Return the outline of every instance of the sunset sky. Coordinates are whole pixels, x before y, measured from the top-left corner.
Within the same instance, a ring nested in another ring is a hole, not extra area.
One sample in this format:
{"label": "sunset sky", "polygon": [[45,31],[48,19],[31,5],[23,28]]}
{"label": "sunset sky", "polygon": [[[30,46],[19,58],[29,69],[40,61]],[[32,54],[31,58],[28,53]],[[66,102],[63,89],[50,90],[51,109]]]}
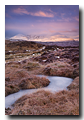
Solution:
{"label": "sunset sky", "polygon": [[45,41],[56,41],[73,40],[79,40],[79,6],[77,5],[6,5],[5,8],[5,36],[6,38],[17,37],[18,34],[27,35],[36,35],[45,36],[45,39],[43,39],[43,43]]}

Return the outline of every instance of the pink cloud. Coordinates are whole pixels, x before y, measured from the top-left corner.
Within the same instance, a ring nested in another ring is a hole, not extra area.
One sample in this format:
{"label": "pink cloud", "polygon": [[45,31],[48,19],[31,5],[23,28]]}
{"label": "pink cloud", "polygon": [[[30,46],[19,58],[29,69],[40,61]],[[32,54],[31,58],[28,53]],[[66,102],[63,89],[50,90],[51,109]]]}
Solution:
{"label": "pink cloud", "polygon": [[28,12],[26,9],[22,8],[18,8],[12,11],[14,12],[14,13],[23,15],[24,14],[35,16],[46,17],[53,17],[55,16],[51,13],[43,12],[44,11],[33,12],[35,13],[31,12]]}
{"label": "pink cloud", "polygon": [[73,18],[75,19],[75,20],[79,22],[79,16],[77,16]]}
{"label": "pink cloud", "polygon": [[14,9],[13,12],[17,14],[22,14],[20,15],[24,14],[28,14],[30,13],[23,8],[16,8],[18,9]]}
{"label": "pink cloud", "polygon": [[52,41],[69,41],[70,39],[70,41],[75,39],[68,37],[70,38],[66,38],[65,35],[54,35],[56,36],[51,36],[49,40]]}
{"label": "pink cloud", "polygon": [[36,13],[31,13],[31,15],[44,17],[54,17],[54,15],[50,13],[45,13],[42,11],[40,11]]}

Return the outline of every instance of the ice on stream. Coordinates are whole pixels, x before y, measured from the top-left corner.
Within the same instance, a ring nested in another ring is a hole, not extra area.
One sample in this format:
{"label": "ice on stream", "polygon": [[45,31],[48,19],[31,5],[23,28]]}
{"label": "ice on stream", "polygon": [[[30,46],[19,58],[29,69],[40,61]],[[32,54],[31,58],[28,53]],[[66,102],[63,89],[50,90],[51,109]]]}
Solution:
{"label": "ice on stream", "polygon": [[37,75],[40,77],[45,77],[49,79],[50,83],[47,87],[36,89],[32,89],[20,90],[19,92],[11,94],[5,97],[5,106],[6,108],[11,107],[11,106],[15,101],[21,97],[26,94],[30,94],[37,91],[38,90],[44,90],[42,89],[47,90],[48,90],[52,92],[56,92],[61,90],[65,90],[63,89],[67,90],[67,85],[68,87],[71,83],[73,79],[65,77],[51,76]]}

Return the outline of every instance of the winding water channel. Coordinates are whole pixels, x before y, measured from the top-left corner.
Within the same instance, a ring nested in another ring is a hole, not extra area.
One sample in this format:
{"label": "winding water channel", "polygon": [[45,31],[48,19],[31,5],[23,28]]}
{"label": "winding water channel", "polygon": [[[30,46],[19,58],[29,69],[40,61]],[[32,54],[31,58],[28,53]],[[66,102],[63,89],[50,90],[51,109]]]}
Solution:
{"label": "winding water channel", "polygon": [[30,94],[35,92],[39,90],[48,90],[52,92],[55,92],[60,91],[66,89],[67,91],[67,86],[69,86],[73,80],[73,79],[65,77],[51,76],[37,75],[40,77],[45,77],[49,79],[50,83],[47,87],[36,89],[32,89],[20,90],[19,92],[11,94],[5,97],[5,108],[11,107],[11,106],[15,101],[21,97],[26,94]]}

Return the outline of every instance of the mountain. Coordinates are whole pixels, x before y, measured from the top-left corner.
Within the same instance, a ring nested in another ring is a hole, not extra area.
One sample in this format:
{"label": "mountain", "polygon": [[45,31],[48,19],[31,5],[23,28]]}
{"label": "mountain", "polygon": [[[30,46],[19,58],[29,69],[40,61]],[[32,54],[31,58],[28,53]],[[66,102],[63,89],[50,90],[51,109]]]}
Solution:
{"label": "mountain", "polygon": [[56,36],[51,36],[43,35],[45,36],[41,35],[28,35],[18,34],[14,36],[9,39],[11,41],[30,41],[39,42],[40,44],[40,42],[45,45],[47,44],[48,45],[56,45],[65,47],[68,46],[79,46],[79,41],[71,40],[66,40],[66,39],[63,41],[59,40],[59,41],[56,40]]}
{"label": "mountain", "polygon": [[18,34],[14,36],[9,39],[13,41],[24,40],[28,40],[26,36],[22,34]]}
{"label": "mountain", "polygon": [[44,36],[34,35],[28,35],[18,34],[10,38],[11,41],[20,41],[24,40],[29,41],[41,41],[39,40],[44,39]]}

